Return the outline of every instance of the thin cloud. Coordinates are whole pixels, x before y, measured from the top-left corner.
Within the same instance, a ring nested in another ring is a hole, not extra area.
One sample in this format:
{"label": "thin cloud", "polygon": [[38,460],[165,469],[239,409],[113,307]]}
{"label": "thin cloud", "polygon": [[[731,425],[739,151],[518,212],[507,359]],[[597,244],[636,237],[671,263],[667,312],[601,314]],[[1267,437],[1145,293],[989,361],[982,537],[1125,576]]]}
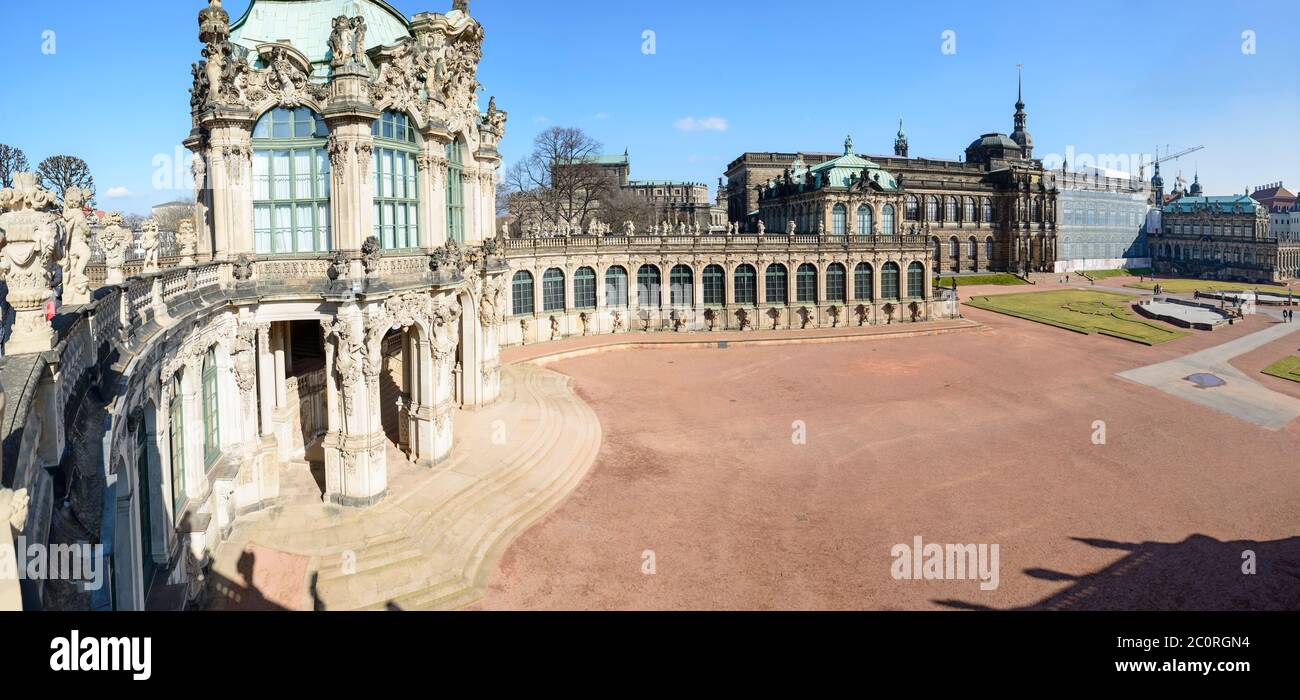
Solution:
{"label": "thin cloud", "polygon": [[674,124],[674,128],[685,132],[710,131],[725,132],[730,128],[727,119],[715,116],[699,118],[690,116],[677,120]]}
{"label": "thin cloud", "polygon": [[127,188],[119,186],[120,187],[113,187],[107,190],[104,196],[110,199],[117,199],[128,198],[134,196],[134,193]]}
{"label": "thin cloud", "polygon": [[607,112],[600,112],[596,114],[595,113],[594,117],[599,120],[606,120],[610,118],[610,114]]}

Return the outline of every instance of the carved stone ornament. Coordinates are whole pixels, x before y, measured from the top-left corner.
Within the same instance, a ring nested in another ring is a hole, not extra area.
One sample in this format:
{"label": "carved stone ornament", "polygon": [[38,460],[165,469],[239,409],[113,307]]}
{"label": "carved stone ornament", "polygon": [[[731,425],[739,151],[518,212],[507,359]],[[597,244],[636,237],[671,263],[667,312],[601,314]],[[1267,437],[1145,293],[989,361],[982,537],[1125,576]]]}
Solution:
{"label": "carved stone ornament", "polygon": [[142,224],[140,236],[140,243],[144,255],[142,269],[145,274],[154,273],[160,271],[159,258],[160,236],[158,224],[151,218]]}
{"label": "carved stone ornament", "polygon": [[37,176],[33,173],[14,173],[14,187],[0,190],[0,250],[0,274],[8,287],[7,302],[14,310],[14,325],[5,349],[10,355],[51,350],[54,343],[53,329],[45,318],[44,305],[53,295],[53,284],[64,253],[64,230],[62,214],[51,211],[56,202],[53,194],[37,186]]}
{"label": "carved stone ornament", "polygon": [[367,275],[372,275],[377,273],[382,259],[382,249],[378,239],[374,236],[369,236],[363,243],[361,249],[363,266]]}
{"label": "carved stone ornament", "polygon": [[255,258],[246,254],[241,254],[234,262],[232,268],[232,275],[236,281],[245,282],[253,279]]}

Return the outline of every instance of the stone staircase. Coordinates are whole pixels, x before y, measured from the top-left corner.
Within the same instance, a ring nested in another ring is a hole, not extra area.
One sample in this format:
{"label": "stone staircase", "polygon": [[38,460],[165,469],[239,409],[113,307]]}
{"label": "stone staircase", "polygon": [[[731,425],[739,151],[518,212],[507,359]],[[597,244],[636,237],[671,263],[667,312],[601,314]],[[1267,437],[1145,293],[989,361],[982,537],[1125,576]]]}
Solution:
{"label": "stone staircase", "polygon": [[[496,564],[514,538],[556,506],[575,489],[595,461],[602,435],[596,415],[572,392],[568,377],[527,364],[502,367],[502,396],[495,406],[456,418],[457,446],[447,461],[433,470],[418,469],[395,450],[390,451],[390,496],[369,509],[351,510],[320,503],[318,489],[287,488],[282,504],[241,521],[215,558],[214,567],[229,576],[240,553],[250,543],[311,557],[314,586],[304,581],[304,610],[319,605],[328,610],[445,609],[464,606],[479,599]],[[310,477],[304,465],[286,465],[294,483]],[[504,431],[504,440],[492,441]]]}

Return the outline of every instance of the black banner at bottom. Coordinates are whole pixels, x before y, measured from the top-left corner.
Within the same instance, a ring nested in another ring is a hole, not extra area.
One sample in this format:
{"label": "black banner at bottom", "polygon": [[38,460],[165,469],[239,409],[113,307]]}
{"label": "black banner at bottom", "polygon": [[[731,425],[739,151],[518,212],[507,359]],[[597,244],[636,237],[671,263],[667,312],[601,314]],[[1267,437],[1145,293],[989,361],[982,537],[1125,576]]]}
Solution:
{"label": "black banner at bottom", "polygon": [[530,679],[550,685],[589,677],[594,670],[654,676],[703,675],[715,681],[757,682],[784,677],[827,682],[841,676],[885,674],[929,683],[976,677],[982,681],[1047,678],[1058,684],[1074,679],[1110,679],[1120,683],[1291,682],[1300,648],[1300,614],[1205,613],[660,613],[86,614],[28,613],[0,615],[0,658],[11,677],[60,686],[66,683],[195,683],[232,681],[246,673],[308,687],[380,681],[386,685],[438,676],[472,676],[505,683]]}

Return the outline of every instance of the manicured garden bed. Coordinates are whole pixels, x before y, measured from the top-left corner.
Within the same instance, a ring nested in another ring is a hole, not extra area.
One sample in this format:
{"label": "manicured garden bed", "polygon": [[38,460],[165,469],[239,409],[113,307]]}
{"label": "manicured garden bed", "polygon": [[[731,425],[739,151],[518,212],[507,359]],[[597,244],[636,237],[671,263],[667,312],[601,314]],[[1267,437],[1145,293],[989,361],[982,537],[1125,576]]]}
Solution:
{"label": "manicured garden bed", "polygon": [[999,273],[995,274],[962,276],[949,276],[937,278],[938,286],[951,288],[955,279],[958,286],[972,286],[987,285],[1004,286],[1027,285],[1025,281],[1010,274]]}
{"label": "manicured garden bed", "polygon": [[1263,373],[1276,377],[1300,383],[1300,357],[1287,357],[1280,361],[1263,370]]}
{"label": "manicured garden bed", "polygon": [[1047,292],[974,297],[966,303],[970,306],[1045,324],[1084,334],[1101,334],[1149,345],[1154,345],[1178,339],[1191,334],[1172,329],[1158,323],[1142,319],[1132,311],[1133,298],[1125,294],[1088,290],[1060,290]]}

